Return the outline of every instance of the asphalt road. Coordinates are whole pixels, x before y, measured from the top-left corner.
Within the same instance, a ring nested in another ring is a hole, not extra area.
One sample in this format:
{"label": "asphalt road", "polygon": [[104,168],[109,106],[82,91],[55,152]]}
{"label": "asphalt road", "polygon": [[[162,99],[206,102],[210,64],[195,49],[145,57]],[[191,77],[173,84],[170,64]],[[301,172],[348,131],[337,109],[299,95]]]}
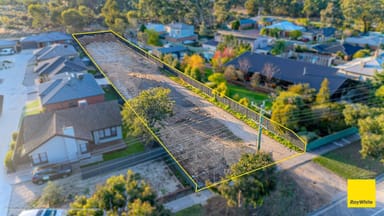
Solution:
{"label": "asphalt road", "polygon": [[347,199],[346,195],[341,198],[309,215],[312,216],[384,216],[384,175],[377,179],[376,186],[376,208],[347,208]]}

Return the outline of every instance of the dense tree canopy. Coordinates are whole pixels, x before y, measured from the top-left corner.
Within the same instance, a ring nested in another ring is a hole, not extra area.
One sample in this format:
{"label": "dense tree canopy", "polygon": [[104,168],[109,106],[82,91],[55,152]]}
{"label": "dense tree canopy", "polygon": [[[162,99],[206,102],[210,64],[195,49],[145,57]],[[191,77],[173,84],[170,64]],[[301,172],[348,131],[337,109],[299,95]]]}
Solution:
{"label": "dense tree canopy", "polygon": [[152,189],[149,184],[140,178],[140,176],[134,173],[129,169],[126,175],[122,175],[110,177],[104,184],[98,187],[93,195],[88,198],[84,196],[77,196],[74,202],[70,204],[70,209],[67,215],[74,216],[80,216],[93,215],[100,216],[104,215],[104,211],[108,215],[130,215],[150,216],[163,215],[165,216],[170,215],[169,211],[164,209],[164,207],[156,202],[156,194]]}
{"label": "dense tree canopy", "polygon": [[123,123],[127,127],[128,131],[128,135],[136,137],[142,137],[148,142],[152,140],[152,136],[148,133],[148,129],[145,127],[144,123],[153,129],[157,122],[172,114],[173,110],[174,102],[169,97],[170,89],[166,89],[161,87],[158,87],[143,91],[136,97],[129,100],[124,106],[122,111]]}
{"label": "dense tree canopy", "polygon": [[[273,160],[271,154],[263,152],[259,152],[255,154],[244,154],[237,163],[231,166],[230,173],[227,177],[228,178],[249,172],[251,173],[238,178],[233,179],[232,182],[223,183],[218,188],[221,195],[226,198],[229,206],[242,207],[257,207],[263,204],[264,197],[268,195],[275,187],[276,180],[275,178],[276,166],[271,166],[264,168],[260,168],[272,164]],[[258,171],[252,172],[254,170]]]}

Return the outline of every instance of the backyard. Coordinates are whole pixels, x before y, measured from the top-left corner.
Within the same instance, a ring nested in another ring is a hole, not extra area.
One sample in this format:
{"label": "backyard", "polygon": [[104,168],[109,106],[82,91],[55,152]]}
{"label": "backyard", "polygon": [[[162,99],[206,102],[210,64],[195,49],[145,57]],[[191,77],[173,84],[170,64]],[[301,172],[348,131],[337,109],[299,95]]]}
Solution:
{"label": "backyard", "polygon": [[361,148],[360,142],[355,142],[355,143],[348,145],[313,159],[314,162],[319,164],[323,166],[342,177],[346,179],[365,179],[374,178],[380,174],[384,172],[384,166],[379,160],[375,160],[371,158],[362,159],[361,155],[359,152]]}
{"label": "backyard", "polygon": [[255,91],[249,90],[244,87],[232,84],[228,84],[229,92],[229,97],[236,100],[239,99],[235,97],[244,98],[248,98],[248,99],[251,103],[252,101],[256,103],[257,104],[261,104],[265,99],[266,101],[266,105],[267,109],[270,109],[272,105],[272,103],[268,95],[264,93],[262,93]]}

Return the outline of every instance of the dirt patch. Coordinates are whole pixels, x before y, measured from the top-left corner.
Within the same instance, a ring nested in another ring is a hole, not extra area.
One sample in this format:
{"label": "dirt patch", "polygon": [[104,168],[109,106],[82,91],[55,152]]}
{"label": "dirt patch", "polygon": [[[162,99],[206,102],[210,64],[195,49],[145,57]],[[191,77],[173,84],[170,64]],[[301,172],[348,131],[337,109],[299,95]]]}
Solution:
{"label": "dirt patch", "polygon": [[[178,180],[169,169],[165,162],[161,161],[152,161],[129,168],[134,172],[139,174],[143,179],[147,181],[156,192],[159,198],[183,187]],[[121,170],[109,173],[107,175],[97,176],[84,180],[81,179],[81,174],[79,173],[74,174],[67,178],[55,180],[55,182],[63,189],[65,196],[65,204],[63,204],[62,208],[67,209],[70,203],[76,195],[90,195],[94,193],[97,185],[104,184],[106,180],[112,176],[121,175],[125,175],[128,169]],[[8,215],[18,215],[22,210],[34,207],[44,207],[42,206],[36,206],[36,201],[40,196],[46,184],[40,185],[36,185],[31,182],[24,182],[13,186],[13,189],[10,202]]]}
{"label": "dirt patch", "polygon": [[[93,36],[82,36],[79,39],[96,62],[125,97],[130,98],[137,96],[142,91],[154,87],[160,86],[171,89],[171,97],[175,102],[174,115],[161,123],[163,126],[157,134],[174,156],[199,185],[203,185],[208,180],[212,182],[218,181],[228,173],[229,166],[238,161],[241,155],[246,152],[255,152],[254,146],[250,146],[249,140],[256,141],[256,131],[245,128],[244,124],[238,120],[228,117],[229,114],[207,102],[203,99],[180,86],[162,74],[156,65],[145,58],[137,54],[120,41],[113,34],[107,33]],[[281,159],[294,153],[274,141],[265,146],[272,153],[274,148],[282,151],[278,154],[274,155],[276,160]],[[236,124],[238,127],[230,127],[229,124]],[[247,134],[252,136],[244,136],[245,130]]]}

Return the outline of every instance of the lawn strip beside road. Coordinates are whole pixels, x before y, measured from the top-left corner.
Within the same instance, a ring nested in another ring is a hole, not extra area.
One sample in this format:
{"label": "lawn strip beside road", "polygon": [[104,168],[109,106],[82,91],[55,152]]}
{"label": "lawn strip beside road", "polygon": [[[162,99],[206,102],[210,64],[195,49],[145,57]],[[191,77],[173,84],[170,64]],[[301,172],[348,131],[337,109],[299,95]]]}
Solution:
{"label": "lawn strip beside road", "polygon": [[370,158],[362,159],[361,154],[358,152],[361,148],[360,142],[355,142],[355,143],[348,145],[330,152],[318,157],[314,158],[313,161],[328,169],[342,177],[346,179],[365,179],[374,178],[380,174],[384,172],[384,166],[379,160],[375,160]]}

